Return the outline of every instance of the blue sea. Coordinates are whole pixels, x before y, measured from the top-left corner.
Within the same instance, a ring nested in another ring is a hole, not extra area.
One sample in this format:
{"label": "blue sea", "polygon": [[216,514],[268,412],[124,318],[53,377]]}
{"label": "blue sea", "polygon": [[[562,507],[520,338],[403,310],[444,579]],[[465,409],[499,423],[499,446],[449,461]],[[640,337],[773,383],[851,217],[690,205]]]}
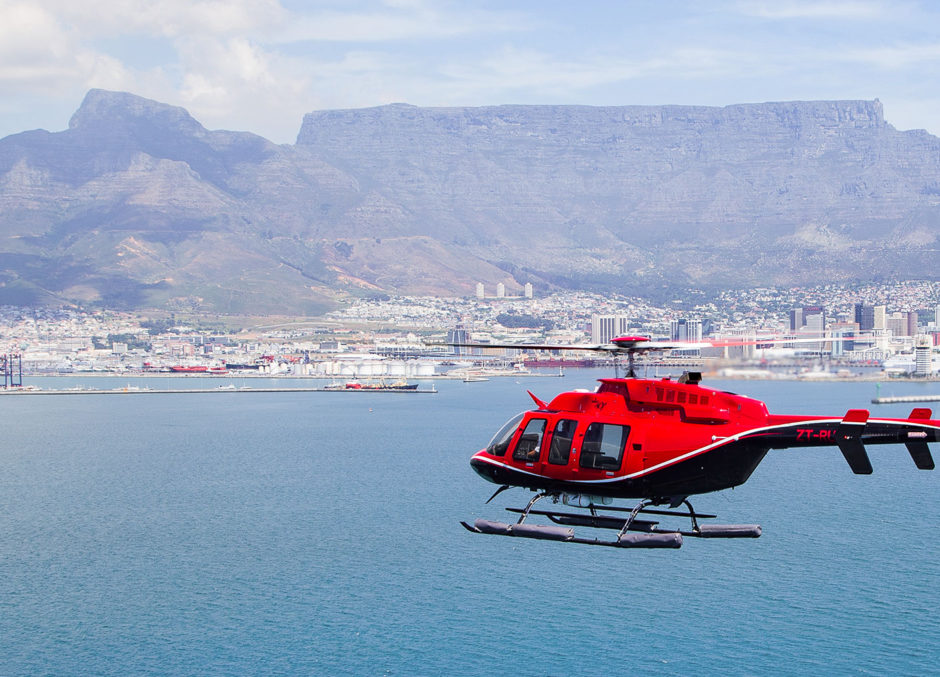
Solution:
{"label": "blue sea", "polygon": [[[917,471],[904,446],[872,447],[873,476],[853,476],[837,448],[773,450],[745,486],[692,500],[697,510],[718,513],[719,521],[762,523],[761,539],[686,540],[682,550],[628,550],[475,535],[460,528],[459,520],[508,519],[504,506],[522,507],[529,494],[516,488],[483,505],[495,488],[474,475],[467,461],[506,419],[531,405],[526,389],[546,400],[561,390],[591,386],[605,371],[582,370],[557,378],[496,379],[481,383],[437,381],[437,394],[284,392],[0,397],[0,675],[193,675],[288,674],[321,675],[669,675],[936,674],[940,650],[940,471]],[[843,414],[849,408],[871,408],[874,416],[903,416],[915,405],[871,405],[875,384],[727,381],[708,384],[763,399],[777,413]],[[25,380],[41,387],[121,387],[128,380],[75,378]],[[201,379],[144,379],[130,384],[157,388],[214,386],[220,382]],[[882,386],[881,395],[936,392],[937,386],[895,383]],[[251,381],[249,386],[311,386],[311,381]]]}

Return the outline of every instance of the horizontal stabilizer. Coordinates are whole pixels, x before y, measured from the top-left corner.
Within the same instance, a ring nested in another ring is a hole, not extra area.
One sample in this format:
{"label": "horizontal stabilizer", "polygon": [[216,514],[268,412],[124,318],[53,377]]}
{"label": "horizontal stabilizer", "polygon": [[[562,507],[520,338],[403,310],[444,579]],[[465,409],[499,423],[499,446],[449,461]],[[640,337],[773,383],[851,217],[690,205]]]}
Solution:
{"label": "horizontal stabilizer", "polygon": [[871,474],[873,469],[861,438],[870,413],[866,410],[855,409],[848,411],[836,430],[836,442],[854,474]]}
{"label": "horizontal stabilizer", "polygon": [[870,414],[868,410],[862,409],[850,409],[848,411],[843,419],[842,424],[856,424],[864,426],[867,422]]}
{"label": "horizontal stabilizer", "polygon": [[929,408],[914,408],[908,418],[918,420],[929,420],[932,415],[932,410]]}

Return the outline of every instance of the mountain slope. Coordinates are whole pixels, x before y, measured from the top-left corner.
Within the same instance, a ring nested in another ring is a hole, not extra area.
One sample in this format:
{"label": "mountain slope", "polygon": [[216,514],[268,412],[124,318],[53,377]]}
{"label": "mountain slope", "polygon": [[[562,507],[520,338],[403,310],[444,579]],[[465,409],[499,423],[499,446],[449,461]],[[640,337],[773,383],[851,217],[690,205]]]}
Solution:
{"label": "mountain slope", "polygon": [[940,140],[921,131],[899,132],[885,122],[879,102],[852,101],[751,104],[723,108],[530,106],[425,109],[399,104],[370,109],[314,112],[305,117],[295,145],[275,145],[253,134],[206,130],[184,110],[124,93],[91,90],[64,132],[30,131],[0,139],[0,303],[95,303],[119,307],[205,308],[226,312],[316,312],[349,295],[381,292],[470,294],[478,281],[516,291],[526,282],[654,295],[675,293],[685,286],[714,287],[900,277],[933,278],[940,223]]}

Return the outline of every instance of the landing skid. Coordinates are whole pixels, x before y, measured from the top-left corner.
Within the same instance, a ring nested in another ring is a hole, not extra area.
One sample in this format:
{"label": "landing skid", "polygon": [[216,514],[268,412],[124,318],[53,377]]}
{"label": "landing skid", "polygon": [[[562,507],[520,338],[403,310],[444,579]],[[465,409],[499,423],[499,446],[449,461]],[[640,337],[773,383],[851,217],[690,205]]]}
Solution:
{"label": "landing skid", "polygon": [[[633,548],[680,548],[684,537],[705,538],[755,538],[761,536],[761,526],[751,524],[699,524],[698,519],[714,519],[715,515],[696,513],[687,499],[682,501],[689,511],[661,510],[648,508],[655,502],[647,500],[641,501],[633,509],[610,506],[601,506],[604,511],[630,513],[627,517],[608,514],[599,514],[595,505],[588,505],[589,514],[532,509],[535,503],[542,498],[551,497],[556,504],[559,498],[557,494],[542,493],[533,497],[524,509],[506,508],[507,511],[520,514],[518,522],[510,523],[478,519],[471,525],[465,522],[460,522],[469,532],[605,546]],[[637,518],[640,514],[658,516],[674,516],[691,518],[691,530],[660,529],[658,521]],[[574,534],[574,526],[618,531],[617,536],[612,540],[578,537]],[[554,525],[527,524],[526,519],[531,515],[546,516]]]}

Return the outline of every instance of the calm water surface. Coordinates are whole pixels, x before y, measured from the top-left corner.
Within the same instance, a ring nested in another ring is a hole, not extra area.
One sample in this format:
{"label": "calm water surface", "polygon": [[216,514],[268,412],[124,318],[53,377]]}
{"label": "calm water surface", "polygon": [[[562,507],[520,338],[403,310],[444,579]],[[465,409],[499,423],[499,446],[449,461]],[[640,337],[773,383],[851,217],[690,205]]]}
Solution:
{"label": "calm water surface", "polygon": [[[744,487],[695,499],[694,506],[730,522],[760,522],[765,534],[755,541],[688,540],[679,551],[633,551],[470,535],[457,524],[460,519],[507,519],[502,507],[523,505],[529,494],[515,489],[484,505],[494,487],[472,473],[467,460],[509,416],[531,405],[526,388],[546,400],[562,389],[591,386],[605,372],[579,371],[565,377],[492,380],[485,383],[437,382],[437,395],[284,393],[1,397],[0,411],[0,674],[243,674],[286,673],[331,675],[808,674],[929,674],[940,656],[940,568],[936,529],[940,513],[940,473],[917,471],[903,446],[872,447],[873,476],[853,476],[837,449],[772,451]],[[764,399],[775,413],[843,414],[850,407],[872,407],[873,415],[902,416],[913,406],[869,406],[874,384],[736,382],[710,384]],[[128,381],[75,378],[57,385],[124,386]],[[882,395],[921,392],[923,385],[893,384]],[[206,383],[195,379],[175,379],[172,386]]]}

